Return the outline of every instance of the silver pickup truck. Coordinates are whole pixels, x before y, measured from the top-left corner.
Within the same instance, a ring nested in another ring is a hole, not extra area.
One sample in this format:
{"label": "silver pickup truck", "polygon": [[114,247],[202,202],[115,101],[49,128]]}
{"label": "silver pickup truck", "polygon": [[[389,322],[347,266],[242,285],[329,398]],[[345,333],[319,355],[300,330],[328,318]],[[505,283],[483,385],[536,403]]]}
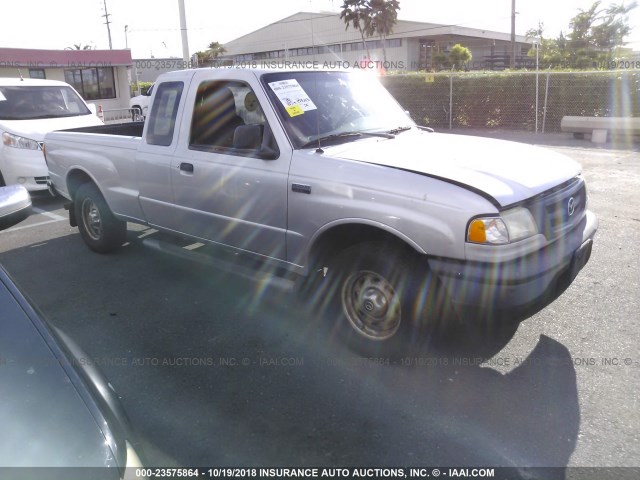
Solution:
{"label": "silver pickup truck", "polygon": [[587,191],[579,164],[558,153],[517,143],[437,133],[416,124],[372,75],[357,72],[226,69],[201,69],[167,73],[157,79],[147,123],[82,128],[50,133],[45,138],[45,154],[54,188],[70,201],[70,224],[77,225],[86,244],[95,252],[112,252],[126,241],[126,222],[133,222],[252,256],[263,266],[304,278],[311,304],[320,309],[332,305],[346,336],[365,346],[388,345],[408,336],[426,335],[443,304],[483,309],[507,309],[529,305],[570,284],[589,258],[598,220],[587,208]]}

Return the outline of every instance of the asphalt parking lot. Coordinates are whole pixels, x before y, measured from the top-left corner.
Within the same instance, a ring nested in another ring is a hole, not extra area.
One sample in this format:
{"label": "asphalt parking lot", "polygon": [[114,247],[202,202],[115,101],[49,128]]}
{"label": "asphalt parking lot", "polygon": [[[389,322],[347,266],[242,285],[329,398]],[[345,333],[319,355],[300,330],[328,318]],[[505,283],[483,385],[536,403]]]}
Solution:
{"label": "asphalt parking lot", "polygon": [[590,193],[590,207],[601,220],[591,259],[570,288],[551,305],[514,327],[471,329],[421,355],[391,360],[361,358],[349,352],[313,312],[307,312],[291,292],[159,252],[144,241],[158,235],[151,230],[130,226],[129,243],[117,254],[99,255],[87,250],[75,228],[69,227],[62,200],[44,197],[34,200],[34,216],[0,235],[0,262],[52,323],[66,331],[102,368],[120,395],[138,438],[138,446],[148,466],[457,466],[486,465],[598,467],[640,467],[640,322],[640,148],[615,144],[595,149],[589,142],[560,137],[524,135],[517,140],[544,143],[582,163]]}

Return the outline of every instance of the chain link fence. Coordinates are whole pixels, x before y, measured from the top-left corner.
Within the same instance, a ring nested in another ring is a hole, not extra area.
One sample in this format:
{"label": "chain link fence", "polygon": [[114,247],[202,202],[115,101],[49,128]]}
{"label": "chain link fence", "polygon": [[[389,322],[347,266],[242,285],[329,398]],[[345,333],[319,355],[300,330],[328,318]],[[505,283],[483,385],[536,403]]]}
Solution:
{"label": "chain link fence", "polygon": [[456,72],[393,74],[382,77],[382,82],[418,124],[439,129],[458,128],[479,128],[508,129],[541,132],[559,132],[562,116],[640,117],[640,71],[621,71],[563,72],[544,71],[536,72]]}

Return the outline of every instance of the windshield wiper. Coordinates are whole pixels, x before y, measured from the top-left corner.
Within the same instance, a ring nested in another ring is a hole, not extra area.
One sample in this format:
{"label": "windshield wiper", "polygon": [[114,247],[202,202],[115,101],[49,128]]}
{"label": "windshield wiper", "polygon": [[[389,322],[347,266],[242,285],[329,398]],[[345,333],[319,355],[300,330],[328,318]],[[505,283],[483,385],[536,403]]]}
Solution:
{"label": "windshield wiper", "polygon": [[345,132],[337,134],[332,134],[316,138],[305,143],[301,148],[309,148],[315,146],[321,146],[322,142],[325,142],[334,140],[347,139],[351,138],[355,139],[363,137],[380,137],[390,139],[396,138],[392,133],[380,132],[352,131],[354,132]]}
{"label": "windshield wiper", "polygon": [[412,129],[412,126],[401,126],[394,129],[388,130],[387,133],[390,134],[396,135],[402,132]]}

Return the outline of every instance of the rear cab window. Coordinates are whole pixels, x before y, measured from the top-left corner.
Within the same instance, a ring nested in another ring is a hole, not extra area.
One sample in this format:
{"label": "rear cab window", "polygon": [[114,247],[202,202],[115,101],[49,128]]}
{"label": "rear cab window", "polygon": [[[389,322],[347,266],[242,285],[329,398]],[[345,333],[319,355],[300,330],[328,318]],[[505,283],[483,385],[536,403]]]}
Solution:
{"label": "rear cab window", "polygon": [[147,143],[151,145],[168,146],[172,144],[175,128],[177,118],[177,114],[184,87],[184,82],[164,82],[157,87],[156,94],[152,106],[146,138]]}

